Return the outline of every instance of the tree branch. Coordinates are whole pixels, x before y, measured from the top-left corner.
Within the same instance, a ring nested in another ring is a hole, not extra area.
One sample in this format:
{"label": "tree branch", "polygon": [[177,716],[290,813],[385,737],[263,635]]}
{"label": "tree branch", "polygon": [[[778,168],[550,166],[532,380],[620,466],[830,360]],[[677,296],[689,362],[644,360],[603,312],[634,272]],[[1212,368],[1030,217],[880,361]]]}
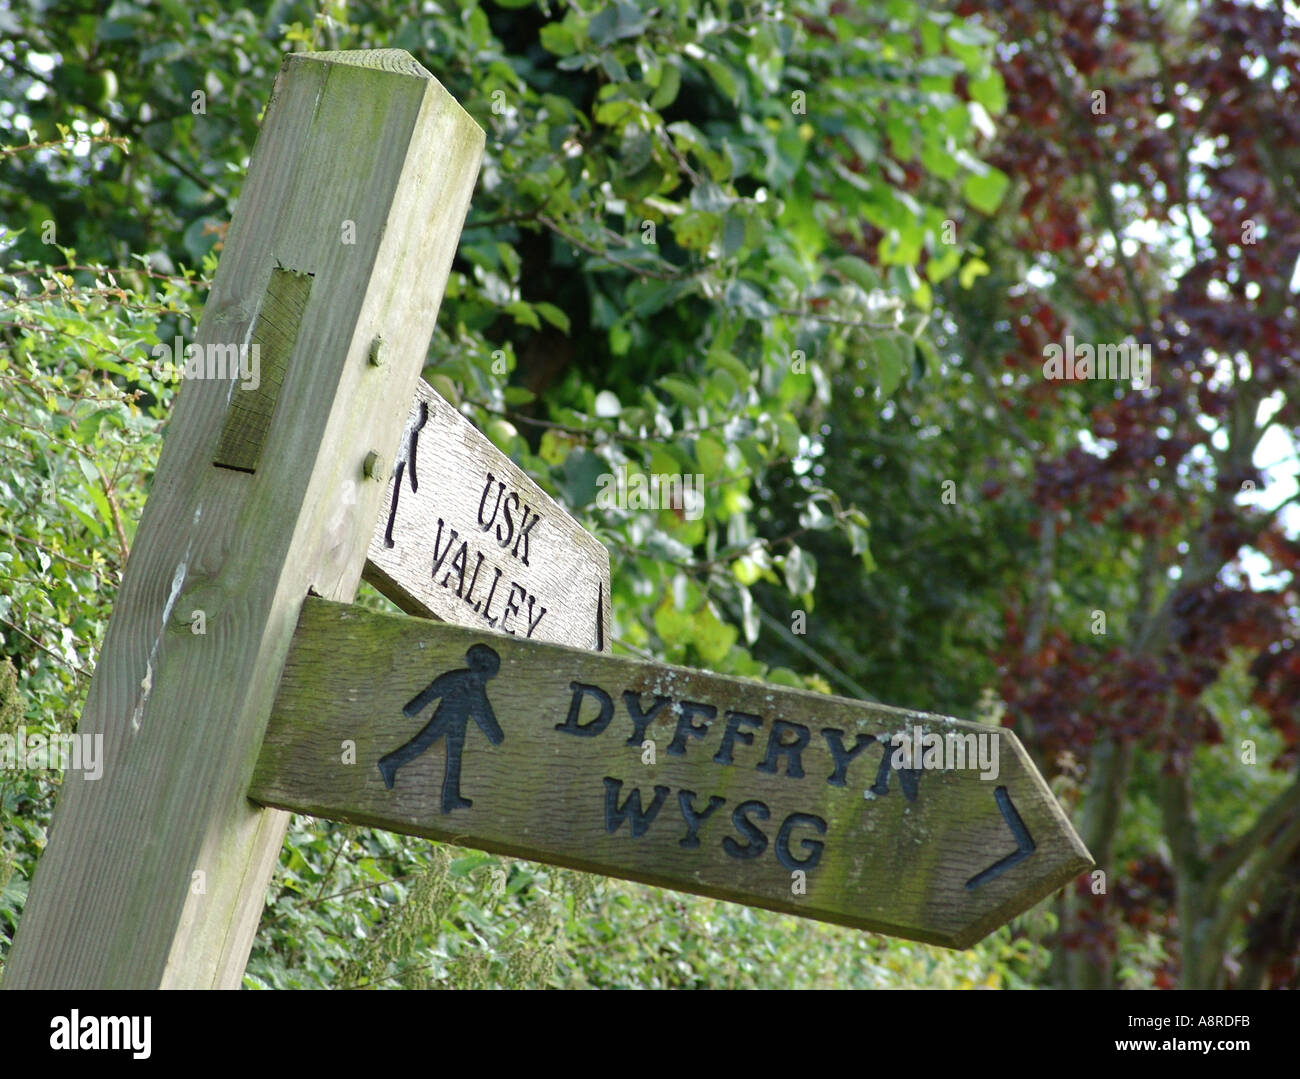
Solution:
{"label": "tree branch", "polygon": [[[1203,954],[1215,955],[1221,952],[1232,925],[1244,912],[1247,904],[1268,876],[1287,861],[1300,844],[1300,812],[1295,812],[1291,820],[1270,842],[1236,886],[1216,902],[1216,915],[1202,944]],[[1300,790],[1300,780],[1290,790]]]}
{"label": "tree branch", "polygon": [[1213,866],[1206,879],[1207,890],[1218,891],[1282,823],[1290,814],[1300,812],[1300,777],[1295,782],[1279,794],[1261,813],[1248,831],[1230,843],[1226,853],[1215,858]]}

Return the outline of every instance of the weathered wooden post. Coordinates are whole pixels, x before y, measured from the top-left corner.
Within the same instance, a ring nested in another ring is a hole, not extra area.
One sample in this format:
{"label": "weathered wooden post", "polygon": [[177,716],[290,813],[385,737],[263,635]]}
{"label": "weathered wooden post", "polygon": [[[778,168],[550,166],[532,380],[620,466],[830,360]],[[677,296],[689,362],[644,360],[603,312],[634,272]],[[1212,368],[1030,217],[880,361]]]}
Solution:
{"label": "weathered wooden post", "polygon": [[257,808],[245,796],[304,596],[353,600],[385,493],[383,463],[394,459],[482,157],[484,133],[436,80],[404,51],[384,51],[299,54],[287,58],[277,79],[196,341],[210,361],[249,345],[261,379],[193,378],[178,395],[151,494],[138,532],[79,729],[104,735],[105,770],[98,782],[70,773],[64,783],[48,846],[40,861],[6,970],[5,988],[230,987],[239,984],[286,827],[287,813]]}

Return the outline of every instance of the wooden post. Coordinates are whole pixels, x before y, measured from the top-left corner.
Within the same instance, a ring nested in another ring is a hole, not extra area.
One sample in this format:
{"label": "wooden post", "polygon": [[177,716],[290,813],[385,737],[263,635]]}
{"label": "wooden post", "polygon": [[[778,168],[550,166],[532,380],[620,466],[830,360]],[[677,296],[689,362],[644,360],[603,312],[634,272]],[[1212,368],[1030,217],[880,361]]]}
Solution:
{"label": "wooden post", "polygon": [[[78,730],[104,734],[105,772],[97,782],[69,774],[8,963],[5,988],[238,987],[285,833],[287,813],[259,809],[245,798],[277,683],[305,595],[353,599],[386,487],[374,462],[393,460],[425,354],[482,155],[484,134],[440,84],[404,51],[298,54],[287,58],[276,82],[197,338],[209,362],[247,344],[261,378],[189,378],[176,399],[162,455]],[[382,339],[382,364],[370,362],[375,339]]]}

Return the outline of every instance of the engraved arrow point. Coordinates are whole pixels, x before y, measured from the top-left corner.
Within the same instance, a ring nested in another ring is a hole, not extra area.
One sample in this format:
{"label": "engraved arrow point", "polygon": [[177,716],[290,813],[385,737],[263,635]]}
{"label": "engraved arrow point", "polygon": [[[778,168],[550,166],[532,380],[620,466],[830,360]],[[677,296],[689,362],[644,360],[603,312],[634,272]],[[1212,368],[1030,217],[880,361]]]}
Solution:
{"label": "engraved arrow point", "polygon": [[966,882],[965,889],[972,891],[981,885],[995,878],[1034,853],[1037,846],[1012,802],[1005,786],[999,786],[995,791],[995,798],[1004,819],[1017,843],[1017,850],[989,866],[973,876]]}

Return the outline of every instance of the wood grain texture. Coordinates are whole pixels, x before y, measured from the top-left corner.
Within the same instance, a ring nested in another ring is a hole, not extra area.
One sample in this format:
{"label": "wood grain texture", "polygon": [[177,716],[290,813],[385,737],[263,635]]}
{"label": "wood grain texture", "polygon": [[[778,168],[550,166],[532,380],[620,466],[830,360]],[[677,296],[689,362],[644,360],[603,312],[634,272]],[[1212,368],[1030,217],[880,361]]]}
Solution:
{"label": "wood grain texture", "polygon": [[[484,133],[441,86],[407,56],[321,53],[289,56],[278,76],[197,336],[199,343],[245,340],[276,265],[312,276],[311,293],[255,474],[215,467],[213,458],[237,383],[187,380],[177,395],[156,474],[78,730],[104,734],[104,775],[96,782],[68,774],[8,962],[5,988],[235,987],[239,984],[288,818],[249,803],[246,790],[301,603],[308,590],[341,600],[354,597],[384,487],[363,479],[362,462],[371,451],[390,459],[405,421],[481,159]],[[388,342],[388,362],[381,371],[366,362],[370,341],[379,335]],[[195,635],[189,625],[194,610],[206,612],[206,634]],[[355,224],[355,243],[342,242],[347,221]]]}
{"label": "wood grain texture", "polygon": [[384,506],[369,547],[365,577],[407,613],[597,651],[609,650],[609,556],[605,548],[488,439],[425,382],[420,382],[388,482]]}
{"label": "wood grain texture", "polygon": [[[1091,866],[1091,858],[1015,736],[1008,730],[445,625],[313,599],[304,604],[249,795],[266,805],[441,839],[477,848],[621,877],[942,945],[965,948]],[[967,767],[882,774],[881,764],[893,734],[916,731],[996,739],[998,774]],[[449,749],[460,727],[460,784],[447,787]],[[636,836],[627,802],[634,788],[646,820]],[[399,751],[422,731],[439,737],[417,754]],[[496,672],[477,646],[487,646],[500,660]],[[805,873],[806,894],[796,894],[797,872]]]}

